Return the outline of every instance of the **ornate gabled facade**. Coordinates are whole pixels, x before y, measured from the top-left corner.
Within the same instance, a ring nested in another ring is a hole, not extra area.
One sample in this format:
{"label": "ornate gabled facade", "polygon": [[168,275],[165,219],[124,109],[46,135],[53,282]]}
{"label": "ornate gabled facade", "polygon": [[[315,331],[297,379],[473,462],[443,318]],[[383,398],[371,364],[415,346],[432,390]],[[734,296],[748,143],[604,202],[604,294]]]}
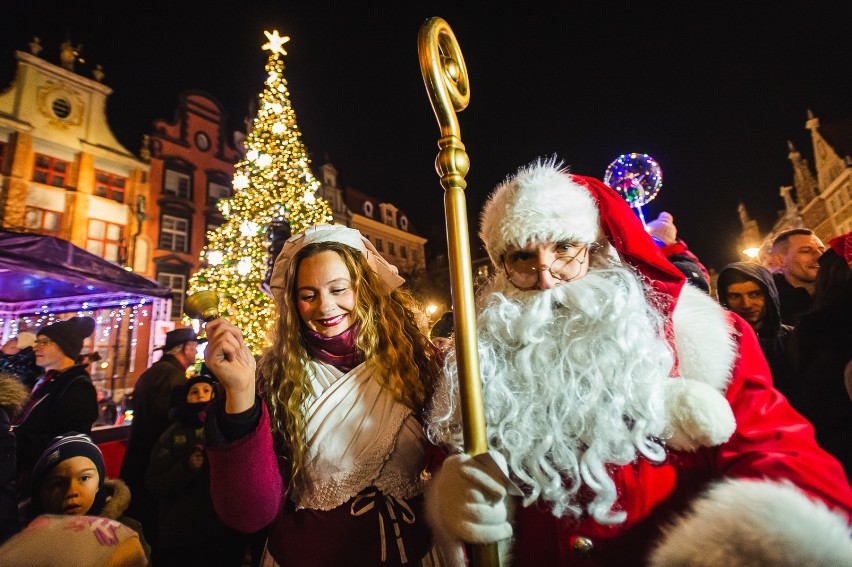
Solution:
{"label": "ornate gabled facade", "polygon": [[426,271],[425,253],[425,246],[427,239],[416,234],[410,221],[405,213],[392,204],[383,202],[352,188],[341,189],[337,182],[337,171],[332,164],[326,162],[320,169],[321,188],[317,194],[329,201],[335,223],[345,225],[358,230],[373,243],[379,253],[392,264],[398,267],[402,275],[409,276]]}
{"label": "ornate gabled facade", "polygon": [[179,320],[183,312],[183,303],[189,278],[200,266],[200,253],[207,242],[206,233],[225,222],[216,205],[218,199],[230,197],[233,193],[232,184],[235,164],[241,156],[228,133],[225,111],[221,105],[209,95],[198,92],[184,92],[180,97],[173,122],[159,120],[154,123],[154,131],[147,140],[147,153],[150,157],[150,204],[147,213],[152,222],[148,223],[136,244],[150,251],[152,261],[147,264],[145,275],[173,290],[171,320]]}
{"label": "ornate gabled facade", "polygon": [[[30,53],[18,51],[16,75],[8,88],[0,94],[0,227],[11,231],[36,233],[56,237],[116,265],[144,273],[149,257],[136,251],[132,243],[145,219],[146,204],[150,202],[147,164],[122,145],[113,134],[106,116],[107,99],[113,90],[101,82],[105,73],[99,65],[92,70],[90,78],[78,73],[79,51],[67,40],[61,45],[58,65],[41,58],[42,47],[37,38],[30,45]],[[147,367],[152,344],[151,325],[168,311],[168,299],[151,301],[147,298],[123,298],[107,294],[96,301],[82,294],[61,302],[44,300],[15,306],[4,305],[0,318],[2,325],[33,330],[74,312],[93,316],[98,323],[93,338],[87,340],[83,348],[99,351],[102,361],[91,369],[98,389],[118,399],[122,391],[132,384],[132,376]]]}
{"label": "ornate gabled facade", "polygon": [[0,97],[0,221],[5,228],[55,235],[114,263],[125,265],[136,263],[128,257],[128,238],[139,225],[135,212],[138,204],[148,198],[147,165],[118,142],[110,129],[106,116],[106,101],[112,90],[96,78],[103,78],[103,71],[98,67],[93,80],[74,72],[77,52],[66,40],[61,49],[61,67],[38,57],[42,47],[36,42],[30,45],[32,53],[15,52],[18,64],[15,80]]}
{"label": "ornate gabled facade", "polygon": [[788,155],[793,168],[793,185],[781,187],[779,194],[786,205],[771,230],[761,238],[756,227],[756,222],[749,218],[744,206],[740,204],[740,219],[743,229],[741,236],[742,249],[760,243],[760,260],[767,251],[776,234],[784,230],[801,227],[810,228],[824,243],[836,236],[852,230],[852,121],[823,125],[809,110],[806,127],[811,133],[814,157],[814,172],[792,143],[788,142]]}

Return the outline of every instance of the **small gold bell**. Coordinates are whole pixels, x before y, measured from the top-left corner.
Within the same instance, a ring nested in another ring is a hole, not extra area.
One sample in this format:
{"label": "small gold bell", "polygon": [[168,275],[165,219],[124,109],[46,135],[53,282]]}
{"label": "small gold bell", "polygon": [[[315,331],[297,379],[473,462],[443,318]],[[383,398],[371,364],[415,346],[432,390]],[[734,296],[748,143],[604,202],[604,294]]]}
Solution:
{"label": "small gold bell", "polygon": [[195,293],[187,297],[184,307],[184,313],[191,318],[200,320],[204,322],[208,322],[219,317],[218,305],[219,301],[218,295],[213,290],[204,290]]}

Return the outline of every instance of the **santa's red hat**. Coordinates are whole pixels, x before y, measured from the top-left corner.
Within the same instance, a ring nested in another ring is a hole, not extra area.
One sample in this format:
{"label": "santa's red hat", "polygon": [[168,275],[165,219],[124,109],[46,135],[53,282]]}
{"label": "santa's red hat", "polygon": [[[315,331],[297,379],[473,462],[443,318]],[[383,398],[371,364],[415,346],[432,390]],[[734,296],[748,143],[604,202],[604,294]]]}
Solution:
{"label": "santa's red hat", "polygon": [[520,169],[495,189],[485,204],[481,217],[480,236],[493,263],[500,269],[502,256],[509,246],[523,246],[531,242],[548,240],[552,242],[567,240],[585,244],[600,243],[603,236],[617,252],[621,259],[639,270],[655,288],[676,300],[685,281],[685,276],[667,260],[631,208],[615,191],[597,179],[569,174],[566,168],[554,158],[539,160]]}

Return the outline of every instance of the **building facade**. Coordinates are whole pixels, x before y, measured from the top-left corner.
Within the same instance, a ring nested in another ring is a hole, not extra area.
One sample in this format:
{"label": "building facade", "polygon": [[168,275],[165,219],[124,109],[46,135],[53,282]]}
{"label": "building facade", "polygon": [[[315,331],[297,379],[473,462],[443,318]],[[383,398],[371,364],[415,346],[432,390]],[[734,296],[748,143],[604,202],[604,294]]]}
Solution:
{"label": "building facade", "polygon": [[146,156],[150,162],[149,185],[150,199],[147,214],[149,219],[136,242],[141,256],[150,257],[151,261],[139,266],[146,276],[171,289],[173,296],[170,318],[177,322],[183,314],[183,304],[189,278],[200,266],[200,254],[207,241],[206,233],[223,224],[224,220],[216,205],[219,199],[231,197],[235,164],[241,156],[228,133],[226,114],[221,104],[209,95],[198,92],[181,93],[173,121],[156,120],[153,133],[146,139]]}
{"label": "building facade", "polygon": [[809,228],[824,242],[828,242],[831,238],[852,230],[852,121],[824,125],[809,111],[805,126],[811,133],[814,161],[814,170],[792,143],[788,141],[788,154],[793,170],[793,185],[781,187],[779,194],[784,203],[784,208],[779,217],[767,234],[762,236],[756,222],[750,218],[744,205],[740,204],[739,213],[742,229],[740,250],[758,246],[760,252],[754,261],[760,261],[767,252],[776,234],[791,228]]}
{"label": "building facade", "polygon": [[398,267],[400,274],[407,279],[426,270],[425,247],[427,239],[418,235],[405,212],[390,203],[383,202],[358,190],[351,188],[342,189],[338,185],[336,168],[330,163],[326,163],[319,168],[321,185],[318,195],[330,203],[335,224],[342,224],[358,230],[373,243],[379,253],[390,263]]}

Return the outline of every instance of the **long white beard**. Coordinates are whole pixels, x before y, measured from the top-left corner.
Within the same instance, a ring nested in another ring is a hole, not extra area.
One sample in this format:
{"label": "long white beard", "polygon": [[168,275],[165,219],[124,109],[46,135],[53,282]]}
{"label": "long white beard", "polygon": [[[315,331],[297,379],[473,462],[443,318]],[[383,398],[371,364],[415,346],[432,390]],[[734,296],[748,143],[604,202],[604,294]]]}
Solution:
{"label": "long white beard", "polygon": [[[577,494],[584,482],[595,496],[585,510],[600,523],[622,523],[626,513],[612,509],[618,496],[606,465],[624,465],[641,455],[658,463],[666,457],[660,438],[665,426],[663,385],[673,365],[673,355],[664,336],[662,316],[649,305],[640,281],[629,268],[614,267],[594,270],[578,280],[545,291],[523,292],[516,289],[500,274],[485,291],[487,300],[478,318],[479,354],[489,446],[505,455],[512,477],[525,489],[525,506],[541,499],[549,503],[555,516],[580,516],[584,511]],[[458,431],[454,390],[439,398],[428,429],[433,439],[446,441]],[[446,364],[451,384],[456,384],[456,365],[452,355]]]}

